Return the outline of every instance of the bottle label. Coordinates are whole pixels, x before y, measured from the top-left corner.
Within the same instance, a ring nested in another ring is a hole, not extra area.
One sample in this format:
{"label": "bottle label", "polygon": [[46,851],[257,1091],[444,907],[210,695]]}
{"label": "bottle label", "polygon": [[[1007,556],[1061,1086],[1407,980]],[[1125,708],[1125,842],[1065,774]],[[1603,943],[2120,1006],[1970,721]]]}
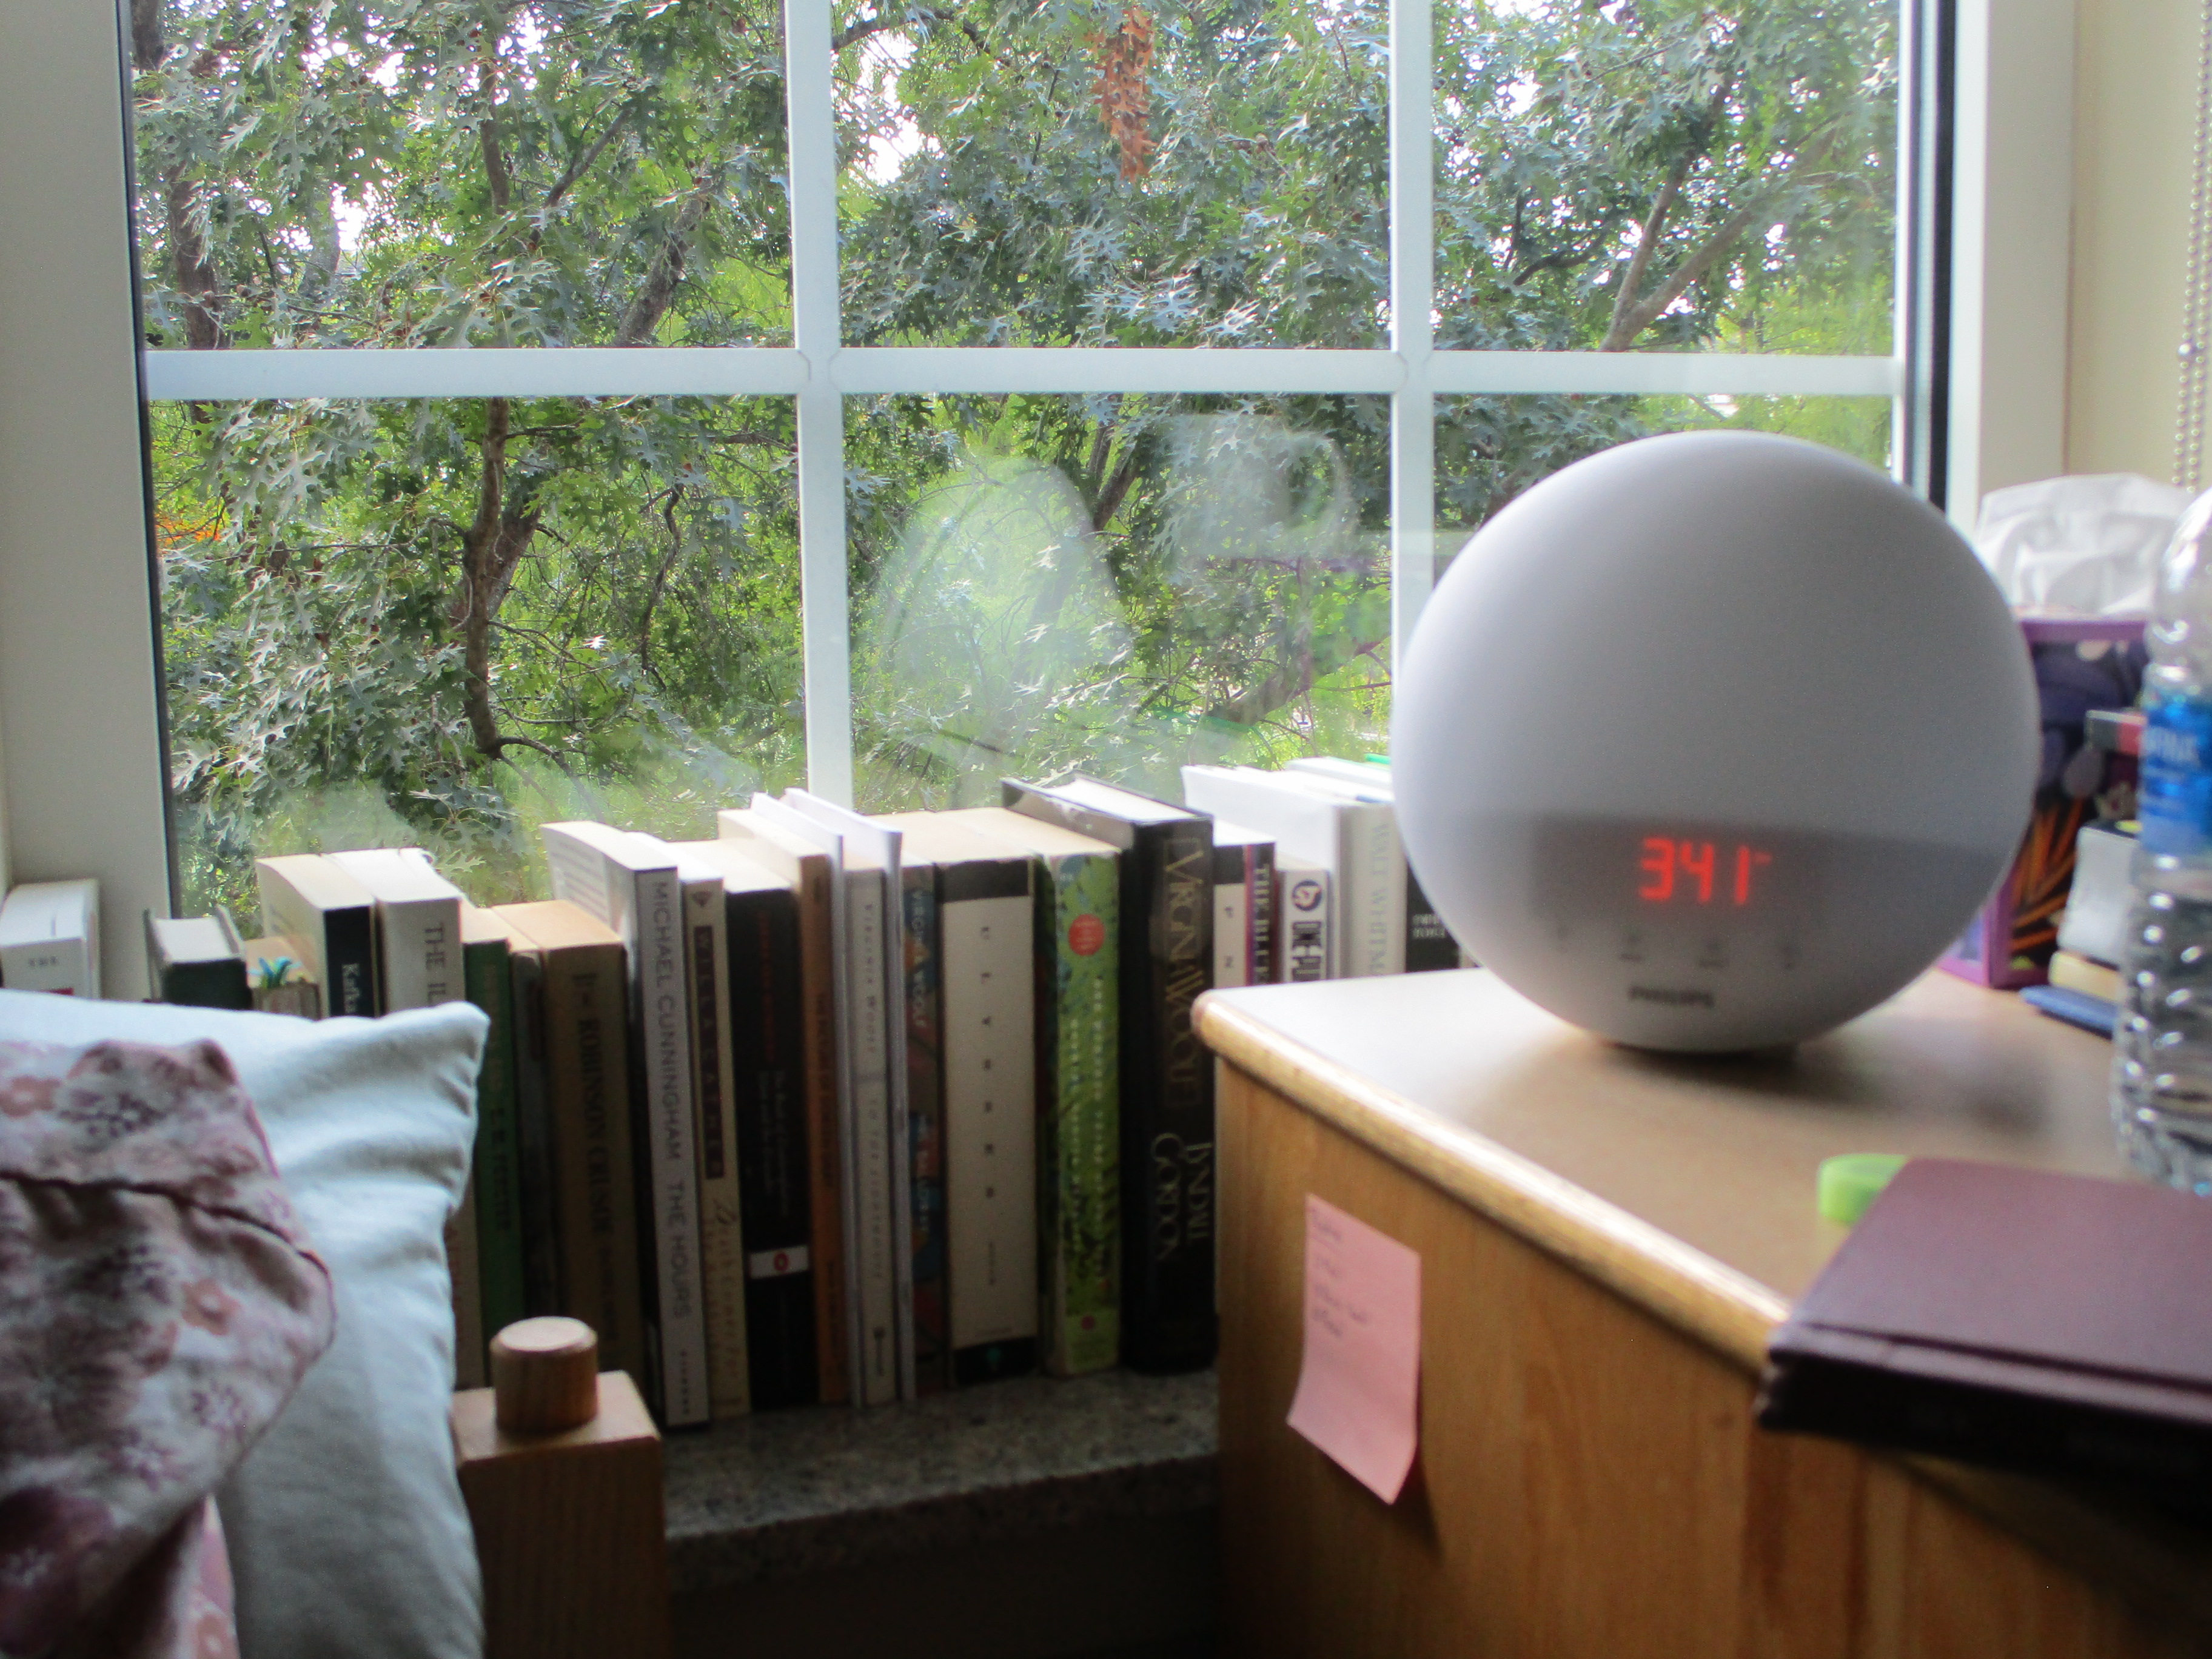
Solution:
{"label": "bottle label", "polygon": [[2142,846],[2156,854],[2187,857],[2212,848],[2212,701],[2194,697],[2152,696],[2146,697],[2147,719],[2141,763],[2140,811]]}

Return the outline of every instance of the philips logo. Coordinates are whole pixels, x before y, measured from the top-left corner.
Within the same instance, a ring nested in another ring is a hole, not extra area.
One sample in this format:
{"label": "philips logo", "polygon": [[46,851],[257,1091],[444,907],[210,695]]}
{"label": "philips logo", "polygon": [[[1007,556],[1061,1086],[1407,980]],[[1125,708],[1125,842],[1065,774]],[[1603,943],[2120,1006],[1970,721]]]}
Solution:
{"label": "philips logo", "polygon": [[1673,988],[1644,986],[1632,983],[1626,991],[1630,1001],[1649,1002],[1668,1006],[1714,1009],[1717,1006],[1716,994],[1711,990],[1692,988]]}

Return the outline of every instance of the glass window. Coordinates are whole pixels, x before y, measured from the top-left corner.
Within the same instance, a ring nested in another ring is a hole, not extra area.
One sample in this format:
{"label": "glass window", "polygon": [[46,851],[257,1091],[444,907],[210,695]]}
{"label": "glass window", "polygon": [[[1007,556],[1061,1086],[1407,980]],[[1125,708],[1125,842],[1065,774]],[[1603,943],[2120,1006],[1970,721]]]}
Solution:
{"label": "glass window", "polygon": [[635,828],[708,836],[715,808],[752,790],[804,781],[790,407],[787,401],[488,399],[164,405],[155,411],[155,455],[173,770],[188,915],[219,902],[253,914],[252,859],[280,852],[419,843],[483,903],[545,896],[532,832],[539,822],[611,812]]}
{"label": "glass window", "polygon": [[1863,0],[1493,0],[1488,4],[1443,3],[1436,10],[1436,269],[1439,346],[1469,349],[1886,353],[1892,349],[1899,96],[1897,6]]}
{"label": "glass window", "polygon": [[1233,398],[1103,396],[854,399],[848,410],[860,804],[866,809],[996,803],[1001,776],[1042,775],[1072,764],[1152,791],[1178,793],[1181,763],[1383,746],[1389,678],[1388,401],[1380,398]]}
{"label": "glass window", "polygon": [[[1895,346],[1900,0],[710,0],[580,6],[561,0],[135,0],[137,184],[185,902],[240,901],[255,852],[401,836],[436,847],[484,898],[530,890],[529,826],[574,811],[703,834],[714,806],[802,781],[876,809],[988,800],[1000,775],[1077,763],[1169,793],[1182,761],[1372,751],[1387,742],[1390,672],[1432,575],[1516,491],[1600,448],[1651,433],[1716,424],[1790,432],[1887,465],[1907,374]],[[1394,41],[1412,42],[1431,76],[1390,75]],[[1394,304],[1434,325],[1393,329]]]}
{"label": "glass window", "polygon": [[149,343],[158,347],[709,345],[781,343],[789,338],[789,234],[784,188],[783,81],[777,8],[759,0],[685,0],[679,5],[476,4],[459,0],[325,4],[300,0],[139,0],[132,6],[139,232]]}

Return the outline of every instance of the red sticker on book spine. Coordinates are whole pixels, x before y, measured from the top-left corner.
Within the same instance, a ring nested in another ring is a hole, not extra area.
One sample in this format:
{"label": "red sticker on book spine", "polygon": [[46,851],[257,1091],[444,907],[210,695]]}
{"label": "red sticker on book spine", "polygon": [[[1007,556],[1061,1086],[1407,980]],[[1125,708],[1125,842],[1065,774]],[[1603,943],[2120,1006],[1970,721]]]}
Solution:
{"label": "red sticker on book spine", "polygon": [[1095,915],[1086,914],[1078,917],[1069,925],[1067,935],[1069,946],[1079,956],[1087,957],[1096,953],[1104,943],[1105,930],[1103,922]]}

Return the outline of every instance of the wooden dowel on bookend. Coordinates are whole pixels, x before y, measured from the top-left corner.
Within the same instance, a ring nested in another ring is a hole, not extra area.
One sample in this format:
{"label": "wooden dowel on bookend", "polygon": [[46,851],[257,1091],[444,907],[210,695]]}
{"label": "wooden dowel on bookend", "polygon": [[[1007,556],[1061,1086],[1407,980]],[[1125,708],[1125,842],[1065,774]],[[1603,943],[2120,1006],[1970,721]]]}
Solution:
{"label": "wooden dowel on bookend", "polygon": [[487,1659],[666,1659],[670,1638],[661,1441],[636,1389],[623,1372],[597,1373],[598,1338],[581,1321],[549,1317],[522,1321],[502,1330],[490,1343],[494,1388],[456,1394],[453,1415],[459,1480],[474,1525],[483,1586]]}
{"label": "wooden dowel on bookend", "polygon": [[599,1413],[597,1336],[587,1324],[572,1318],[549,1316],[522,1320],[504,1328],[490,1343],[491,1374],[497,1425],[510,1434],[543,1434],[575,1428],[592,1421]]}

